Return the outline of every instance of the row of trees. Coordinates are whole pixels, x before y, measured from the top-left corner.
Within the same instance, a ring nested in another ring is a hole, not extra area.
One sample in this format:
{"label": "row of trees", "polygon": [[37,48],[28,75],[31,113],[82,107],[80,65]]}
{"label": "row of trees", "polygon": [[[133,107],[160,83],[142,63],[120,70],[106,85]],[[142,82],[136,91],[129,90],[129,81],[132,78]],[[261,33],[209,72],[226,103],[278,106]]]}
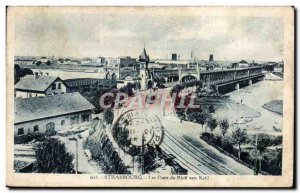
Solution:
{"label": "row of trees", "polygon": [[[184,109],[176,109],[176,113],[181,120],[191,121],[201,125],[201,138],[213,145],[217,146],[227,152],[250,165],[253,165],[254,171],[256,175],[261,171],[265,171],[269,173],[277,175],[281,173],[282,153],[281,149],[273,151],[268,150],[270,146],[282,145],[282,137],[275,137],[265,134],[258,134],[252,137],[247,134],[247,130],[240,127],[235,127],[230,134],[228,132],[230,125],[227,119],[218,120],[214,114],[216,109],[211,105],[201,105],[201,108],[195,109],[190,109],[187,107]],[[200,82],[196,90],[199,97],[204,96],[220,96],[218,89],[214,86],[204,88]],[[171,94],[176,93],[177,94],[187,87],[184,85],[176,85],[171,89]],[[249,144],[250,146],[244,153],[242,150],[242,144]],[[215,128],[219,128],[221,135],[213,135]],[[206,127],[204,132],[204,126]],[[235,148],[237,145],[237,151]],[[206,130],[209,129],[209,132]]]}
{"label": "row of trees", "polygon": [[100,106],[100,99],[103,94],[107,93],[111,93],[114,95],[112,96],[106,96],[104,102],[105,105],[111,105],[111,108],[118,104],[115,104],[115,100],[117,95],[117,93],[126,93],[129,97],[134,96],[134,94],[133,90],[135,89],[139,89],[141,88],[140,84],[136,82],[137,83],[129,83],[125,86],[119,89],[116,88],[116,86],[108,85],[110,86],[105,86],[98,84],[87,86],[80,86],[74,87],[69,91],[74,92],[79,92],[91,103],[96,107],[95,113],[99,113],[104,111],[105,109],[104,108]]}
{"label": "row of trees", "polygon": [[[203,105],[198,109],[177,109],[177,115],[182,119],[187,121],[191,121],[197,123],[201,125],[201,135],[200,137],[211,144],[220,148],[224,151],[229,153],[232,155],[237,157],[239,161],[243,161],[253,166],[254,170],[254,174],[258,174],[263,168],[266,172],[274,174],[281,174],[281,154],[277,152],[271,152],[268,148],[275,145],[282,145],[282,139],[273,138],[269,135],[260,133],[252,137],[247,134],[247,130],[240,127],[235,127],[232,132],[228,132],[230,125],[228,119],[223,119],[219,120],[214,116],[215,110],[212,105]],[[242,150],[242,144],[250,144],[249,149],[248,147],[244,153]],[[222,136],[214,135],[214,131],[218,128]],[[237,150],[235,150],[235,146],[237,146]]]}

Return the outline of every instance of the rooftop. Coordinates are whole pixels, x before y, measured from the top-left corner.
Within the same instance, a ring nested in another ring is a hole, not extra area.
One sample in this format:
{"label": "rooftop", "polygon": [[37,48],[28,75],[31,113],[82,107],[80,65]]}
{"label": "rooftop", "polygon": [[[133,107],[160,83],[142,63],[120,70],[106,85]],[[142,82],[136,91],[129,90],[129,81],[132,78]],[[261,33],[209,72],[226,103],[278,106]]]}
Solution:
{"label": "rooftop", "polygon": [[34,91],[38,91],[43,92],[57,79],[59,79],[59,77],[47,76],[40,75],[37,77],[34,76],[36,75],[28,75],[23,78],[15,85],[15,89],[29,90]]}
{"label": "rooftop", "polygon": [[23,98],[15,98],[14,103],[14,122],[15,124],[44,118],[57,116],[67,114],[88,110],[96,108],[78,92],[73,93],[69,93],[56,95],[51,95],[43,97]]}
{"label": "rooftop", "polygon": [[244,60],[241,60],[240,63],[248,64],[248,62]]}

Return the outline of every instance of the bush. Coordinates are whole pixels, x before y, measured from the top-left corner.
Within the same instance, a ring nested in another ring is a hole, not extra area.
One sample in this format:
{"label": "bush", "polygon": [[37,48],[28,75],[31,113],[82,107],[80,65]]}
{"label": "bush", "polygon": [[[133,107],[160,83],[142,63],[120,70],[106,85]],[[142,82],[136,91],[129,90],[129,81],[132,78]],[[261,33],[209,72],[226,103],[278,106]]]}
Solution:
{"label": "bush", "polygon": [[225,143],[224,146],[224,151],[226,151],[231,154],[233,154],[234,149],[233,145],[229,143]]}
{"label": "bush", "polygon": [[31,140],[41,141],[45,140],[45,138],[46,134],[42,133],[38,133],[40,132],[36,133],[31,133],[26,135],[18,136],[14,136],[14,143],[17,144],[27,143],[33,141]]}
{"label": "bush", "polygon": [[107,124],[112,124],[113,123],[114,115],[113,110],[109,108],[110,109],[105,109],[103,113],[103,115],[104,119]]}
{"label": "bush", "polygon": [[67,152],[65,146],[62,142],[57,139],[49,138],[47,138],[44,142],[40,143],[36,146],[35,152],[36,156],[36,168],[38,173],[72,173],[74,172],[73,167],[72,160],[73,162],[73,155]]}

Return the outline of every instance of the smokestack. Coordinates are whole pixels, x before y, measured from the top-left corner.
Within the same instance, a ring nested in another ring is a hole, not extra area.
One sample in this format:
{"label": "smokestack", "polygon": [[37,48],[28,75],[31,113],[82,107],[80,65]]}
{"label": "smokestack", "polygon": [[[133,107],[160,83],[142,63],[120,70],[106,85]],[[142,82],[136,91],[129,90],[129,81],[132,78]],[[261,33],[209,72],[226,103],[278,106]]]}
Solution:
{"label": "smokestack", "polygon": [[209,59],[210,62],[214,60],[213,55],[214,54],[210,54]]}

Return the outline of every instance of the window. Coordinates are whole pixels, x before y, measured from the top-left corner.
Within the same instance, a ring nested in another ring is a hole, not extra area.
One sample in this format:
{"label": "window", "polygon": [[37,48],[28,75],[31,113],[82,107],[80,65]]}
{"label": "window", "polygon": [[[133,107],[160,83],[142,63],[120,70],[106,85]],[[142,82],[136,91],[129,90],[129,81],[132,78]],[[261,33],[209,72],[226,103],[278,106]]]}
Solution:
{"label": "window", "polygon": [[34,126],[34,130],[32,131],[37,132],[39,131],[39,127],[40,126],[36,125]]}
{"label": "window", "polygon": [[61,120],[61,125],[65,125],[65,120]]}
{"label": "window", "polygon": [[52,89],[55,90],[56,88],[56,84],[54,82],[52,85]]}
{"label": "window", "polygon": [[58,89],[61,89],[61,83],[58,83]]}
{"label": "window", "polygon": [[24,128],[19,128],[17,134],[19,135],[23,135],[24,133]]}
{"label": "window", "polygon": [[71,116],[70,120],[71,118],[71,125],[78,124],[79,124],[79,116],[77,115],[73,116]]}
{"label": "window", "polygon": [[88,113],[84,114],[83,113],[81,117],[82,123],[84,122],[88,122],[90,117]]}

